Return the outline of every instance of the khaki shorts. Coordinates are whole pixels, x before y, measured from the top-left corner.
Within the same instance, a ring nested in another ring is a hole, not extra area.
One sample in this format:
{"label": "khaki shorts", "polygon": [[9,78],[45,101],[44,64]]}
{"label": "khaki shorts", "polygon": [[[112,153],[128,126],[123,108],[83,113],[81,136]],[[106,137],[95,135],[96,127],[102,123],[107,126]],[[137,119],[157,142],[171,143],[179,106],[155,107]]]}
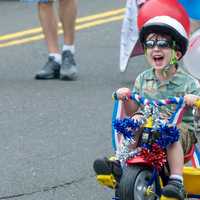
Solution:
{"label": "khaki shorts", "polygon": [[195,134],[188,130],[188,128],[184,125],[186,124],[181,124],[179,127],[179,128],[181,132],[180,138],[180,142],[181,142],[184,154],[188,153],[192,146],[194,144],[198,141],[197,140],[195,136]]}

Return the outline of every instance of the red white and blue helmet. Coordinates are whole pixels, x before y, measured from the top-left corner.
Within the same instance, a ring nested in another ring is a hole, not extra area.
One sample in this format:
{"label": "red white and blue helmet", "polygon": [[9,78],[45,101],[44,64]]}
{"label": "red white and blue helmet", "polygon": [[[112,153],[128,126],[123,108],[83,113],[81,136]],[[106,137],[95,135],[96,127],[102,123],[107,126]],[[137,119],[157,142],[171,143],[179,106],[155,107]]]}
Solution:
{"label": "red white and blue helmet", "polygon": [[170,35],[175,42],[176,42],[176,46],[179,51],[181,51],[182,55],[182,56],[186,53],[188,45],[188,40],[190,32],[190,23],[189,18],[187,13],[183,7],[178,1],[179,0],[149,0],[142,6],[138,13],[138,20],[139,38],[141,43],[143,44],[145,40],[147,35],[151,33],[166,34]]}

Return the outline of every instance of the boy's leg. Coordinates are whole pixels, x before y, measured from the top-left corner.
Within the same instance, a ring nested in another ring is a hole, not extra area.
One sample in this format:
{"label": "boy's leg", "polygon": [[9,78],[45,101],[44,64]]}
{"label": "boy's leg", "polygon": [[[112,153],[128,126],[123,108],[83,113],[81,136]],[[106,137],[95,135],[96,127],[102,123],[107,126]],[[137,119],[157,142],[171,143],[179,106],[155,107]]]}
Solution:
{"label": "boy's leg", "polygon": [[[170,168],[170,172],[171,176],[170,177],[171,183],[166,186],[163,190],[164,193],[167,194],[173,194],[174,195],[174,188],[178,188],[175,191],[177,191],[176,193],[182,194],[183,195],[179,195],[179,199],[183,198],[184,196],[184,194],[183,181],[181,181],[184,162],[184,155],[188,153],[190,150],[193,144],[195,144],[197,140],[194,134],[188,130],[188,125],[184,123],[179,124],[179,126],[181,132],[180,139],[178,143],[173,144],[171,148],[168,149],[167,153],[169,166]],[[179,181],[177,180],[180,179]]]}
{"label": "boy's leg", "polygon": [[168,162],[170,170],[170,178],[167,185],[162,189],[162,192],[164,196],[178,198],[179,200],[183,200],[184,198],[184,192],[183,179],[182,175],[184,163],[184,156],[182,147],[180,142],[179,141],[175,143],[171,144],[167,150],[167,154]]}
{"label": "boy's leg", "polygon": [[47,62],[41,70],[36,74],[35,78],[38,79],[45,79],[58,78],[59,76],[60,67],[61,61],[61,57],[59,52],[58,37],[58,32],[57,34],[58,28],[58,21],[56,16],[54,13],[53,5],[53,1],[48,1],[50,2],[44,3],[39,2],[38,5],[38,12],[39,18],[46,41],[49,54],[49,58]]}
{"label": "boy's leg", "polygon": [[170,169],[170,174],[174,174],[182,176],[184,161],[184,156],[181,144],[180,142],[176,142],[172,144],[171,144],[169,148],[167,150],[167,154],[168,162]]}
{"label": "boy's leg", "polygon": [[75,22],[77,14],[77,7],[76,0],[59,0],[59,12],[60,20],[62,24],[64,35],[64,43],[62,57],[62,63],[60,73],[60,79],[65,80],[73,80],[77,78],[78,72],[74,58],[75,46],[74,48],[75,34]]}

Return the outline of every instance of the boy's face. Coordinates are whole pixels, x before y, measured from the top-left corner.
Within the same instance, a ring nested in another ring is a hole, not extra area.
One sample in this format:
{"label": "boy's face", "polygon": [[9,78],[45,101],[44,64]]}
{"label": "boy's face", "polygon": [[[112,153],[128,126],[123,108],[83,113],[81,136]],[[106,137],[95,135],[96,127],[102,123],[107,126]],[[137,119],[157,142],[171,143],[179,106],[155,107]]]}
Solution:
{"label": "boy's face", "polygon": [[[169,64],[172,56],[172,40],[170,36],[164,35],[160,35],[153,33],[152,33],[148,35],[145,41],[144,46],[146,50],[146,56],[149,63],[154,69],[159,70],[163,69],[163,68]],[[177,59],[181,56],[181,52],[177,51],[175,57],[176,55]]]}

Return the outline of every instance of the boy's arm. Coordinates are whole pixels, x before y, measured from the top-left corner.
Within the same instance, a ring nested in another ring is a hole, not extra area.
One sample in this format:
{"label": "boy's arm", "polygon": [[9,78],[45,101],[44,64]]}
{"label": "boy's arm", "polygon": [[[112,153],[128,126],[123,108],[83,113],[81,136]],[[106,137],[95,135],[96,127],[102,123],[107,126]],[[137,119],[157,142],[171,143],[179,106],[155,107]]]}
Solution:
{"label": "boy's arm", "polygon": [[132,100],[128,99],[129,100],[123,101],[123,103],[124,109],[127,116],[132,117],[133,114],[137,111],[138,111],[139,107],[137,103]]}
{"label": "boy's arm", "polygon": [[[197,100],[200,98],[200,85],[198,81],[196,80],[191,83],[189,88],[188,89],[187,93],[189,93],[184,96],[184,97],[186,104],[192,106],[198,102]],[[193,118],[194,126],[194,130],[196,138],[199,144],[200,144],[200,109],[195,108],[194,110],[193,108],[193,112],[194,120]],[[199,107],[198,105],[197,107]]]}
{"label": "boy's arm", "polygon": [[200,117],[200,103],[197,102],[200,102],[200,86],[199,81],[193,78],[192,78],[187,90],[187,94],[185,94],[184,98],[185,102],[187,105],[193,107],[196,103],[197,115],[198,113]]}
{"label": "boy's arm", "polygon": [[138,109],[139,107],[137,103],[130,99],[131,94],[131,90],[129,88],[125,88],[126,87],[122,88],[119,88],[116,92],[117,98],[122,101],[122,104],[126,115],[131,117]]}

